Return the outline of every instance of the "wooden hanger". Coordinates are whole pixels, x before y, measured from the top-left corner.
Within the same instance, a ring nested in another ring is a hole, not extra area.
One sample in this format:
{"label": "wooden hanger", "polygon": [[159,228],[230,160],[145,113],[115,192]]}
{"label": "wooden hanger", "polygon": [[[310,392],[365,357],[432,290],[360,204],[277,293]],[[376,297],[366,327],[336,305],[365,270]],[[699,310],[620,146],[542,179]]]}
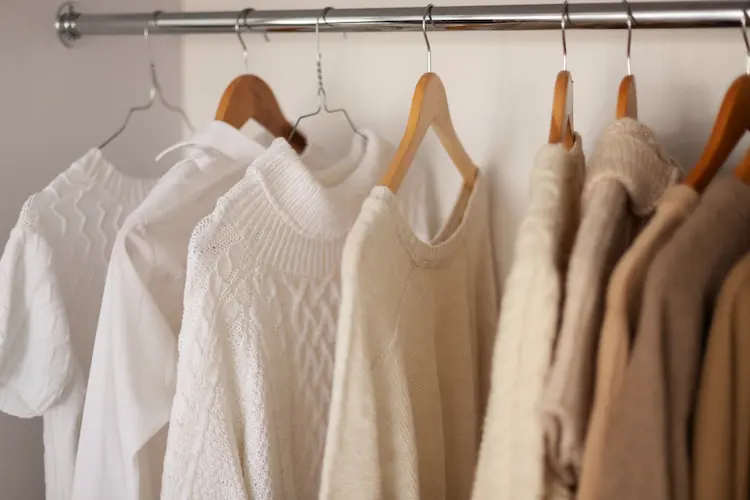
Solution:
{"label": "wooden hanger", "polygon": [[750,185],[750,147],[746,152],[745,156],[740,164],[736,168],[734,172],[735,177],[736,177],[746,184]]}
{"label": "wooden hanger", "polygon": [[[300,154],[305,149],[307,142],[303,135],[299,133],[292,134],[293,127],[284,116],[277,100],[269,85],[257,75],[245,74],[234,78],[223,93],[215,116],[216,120],[222,121],[238,129],[242,128],[250,119],[255,121],[276,138],[284,138],[290,141],[291,146]],[[247,14],[253,9],[245,9],[238,15],[235,25],[235,30],[243,50],[243,55],[247,69],[247,47],[241,35],[240,28],[240,19],[246,20]]]}
{"label": "wooden hanger", "polygon": [[704,190],[727,159],[746,131],[750,130],[750,75],[744,74],[736,79],[732,84],[725,95],[713,128],[707,144],[698,162],[685,179],[685,183],[700,192]]}
{"label": "wooden hanger", "polygon": [[478,170],[464,148],[455,130],[451,117],[445,88],[439,76],[431,71],[431,49],[426,30],[426,19],[429,14],[432,23],[431,10],[433,4],[429,4],[424,13],[422,23],[423,33],[427,48],[428,57],[427,72],[420,77],[415,90],[405,133],[380,185],[388,187],[393,193],[397,192],[427,132],[431,127],[436,133],[440,142],[459,172],[463,179],[465,189],[469,191],[474,187]]}
{"label": "wooden hanger", "polygon": [[626,7],[628,35],[627,46],[627,75],[621,81],[618,91],[616,114],[616,119],[628,118],[637,119],[637,96],[635,76],[631,72],[631,52],[632,32],[634,21],[630,7],[627,0],[622,0]]}
{"label": "wooden hanger", "polygon": [[[750,131],[750,42],[746,33],[747,21],[746,11],[742,9],[741,25],[742,33],[747,55],[746,73],[734,80],[723,99],[708,142],[698,162],[685,179],[685,183],[700,192],[704,190],[727,159],[746,131]],[[746,156],[735,175],[744,175],[744,165],[749,161]]]}
{"label": "wooden hanger", "polygon": [[431,128],[435,131],[442,145],[457,168],[463,179],[465,187],[469,190],[473,188],[478,170],[460,142],[451,119],[445,89],[441,80],[437,74],[429,72],[422,75],[417,84],[412,101],[406,130],[395,155],[381,183],[395,193],[397,192],[427,132]]}
{"label": "wooden hanger", "polygon": [[571,73],[567,69],[567,57],[566,28],[568,16],[568,9],[567,0],[563,1],[563,11],[561,17],[562,38],[563,50],[563,70],[559,72],[556,78],[554,90],[551,121],[548,144],[562,144],[568,151],[572,148],[575,142],[575,135],[573,123],[573,81]]}

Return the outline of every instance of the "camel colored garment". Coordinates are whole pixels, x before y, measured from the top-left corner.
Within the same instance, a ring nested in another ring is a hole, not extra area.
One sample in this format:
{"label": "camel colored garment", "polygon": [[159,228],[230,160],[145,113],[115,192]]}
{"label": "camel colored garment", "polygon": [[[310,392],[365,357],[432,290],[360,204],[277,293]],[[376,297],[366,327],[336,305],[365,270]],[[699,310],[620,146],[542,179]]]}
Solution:
{"label": "camel colored garment", "polygon": [[530,202],[517,236],[513,265],[506,283],[502,301],[499,327],[493,355],[491,388],[473,494],[473,500],[536,500],[549,497],[548,492],[543,429],[538,418],[538,406],[551,360],[558,328],[565,272],[579,220],[580,200],[585,172],[581,140],[578,136],[574,146],[569,152],[560,144],[544,145],[537,154],[531,178]]}
{"label": "camel colored garment", "polygon": [[621,119],[610,124],[602,134],[590,158],[583,195],[582,218],[573,248],[567,276],[562,321],[554,357],[541,403],[541,410],[546,439],[547,457],[558,478],[574,492],[578,480],[592,399],[596,352],[604,311],[604,295],[611,272],[645,220],[652,213],[667,188],[679,178],[680,171],[659,146],[653,132],[647,127],[632,119]]}
{"label": "camel colored garment", "polygon": [[693,466],[692,470],[693,500],[747,500],[749,491],[750,450],[750,346],[750,253],[746,255],[730,273],[722,288],[714,314],[701,374],[693,432]]}
{"label": "camel colored garment", "polygon": [[648,270],[642,303],[642,310],[629,363],[621,387],[612,404],[611,420],[606,433],[607,445],[602,456],[602,472],[598,500],[690,500],[690,489],[688,439],[699,374],[702,345],[720,286],[731,268],[750,248],[750,188],[737,179],[727,177],[714,180],[703,195],[697,208],[659,253]]}
{"label": "camel colored garment", "polygon": [[652,219],[618,263],[611,277],[607,292],[607,303],[598,352],[595,382],[595,395],[583,458],[577,500],[592,500],[596,498],[597,484],[601,479],[601,457],[606,445],[605,433],[611,410],[611,402],[620,387],[629,359],[631,339],[635,332],[640,314],[641,301],[647,270],[657,253],[667,242],[696,206],[699,200],[699,194],[691,187],[681,184],[668,188]]}

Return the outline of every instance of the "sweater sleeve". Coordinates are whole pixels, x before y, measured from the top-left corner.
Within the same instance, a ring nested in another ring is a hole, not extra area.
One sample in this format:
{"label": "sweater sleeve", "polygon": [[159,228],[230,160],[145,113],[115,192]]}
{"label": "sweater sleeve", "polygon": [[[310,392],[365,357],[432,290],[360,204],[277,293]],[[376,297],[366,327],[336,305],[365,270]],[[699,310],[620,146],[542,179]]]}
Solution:
{"label": "sweater sleeve", "polygon": [[59,285],[52,267],[52,249],[43,235],[27,226],[20,224],[13,229],[0,262],[0,410],[15,416],[25,418],[40,416],[59,400],[65,389],[70,370],[72,355],[69,333],[69,325]]}
{"label": "sweater sleeve", "polygon": [[[244,436],[239,427],[241,418],[240,398],[231,377],[236,363],[232,360],[230,342],[234,311],[238,310],[233,293],[220,296],[221,278],[216,271],[207,276],[208,289],[194,285],[190,275],[195,266],[189,264],[183,323],[179,336],[176,393],[173,403],[164,462],[161,496],[162,500],[173,499],[195,500],[220,498],[230,500],[268,497],[261,494],[251,496],[243,477],[240,444]],[[258,450],[245,450],[250,454]]]}

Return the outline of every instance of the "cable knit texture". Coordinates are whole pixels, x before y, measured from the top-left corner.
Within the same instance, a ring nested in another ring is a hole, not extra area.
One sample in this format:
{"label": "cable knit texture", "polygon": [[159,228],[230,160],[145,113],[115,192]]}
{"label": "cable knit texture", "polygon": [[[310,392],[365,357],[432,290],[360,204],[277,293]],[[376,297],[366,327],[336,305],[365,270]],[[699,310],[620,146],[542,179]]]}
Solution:
{"label": "cable knit texture", "polygon": [[614,122],[603,132],[591,156],[583,195],[581,224],[574,244],[566,280],[565,299],[559,336],[541,406],[547,444],[548,458],[557,475],[574,492],[578,481],[592,400],[596,353],[604,309],[605,290],[612,270],[645,220],[652,212],[669,186],[679,180],[680,171],[659,146],[653,132],[647,127],[632,119],[623,119]]}
{"label": "cable knit texture", "polygon": [[[190,243],[183,323],[179,339],[177,390],[172,411],[164,467],[162,499],[212,499],[317,500],[332,384],[334,344],[341,290],[341,256],[346,237],[369,191],[383,174],[395,148],[367,132],[367,143],[358,165],[345,175],[326,183],[315,181],[285,140],[277,140],[248,170],[245,178],[220,199],[213,213],[197,225]],[[406,211],[419,214],[430,213],[422,198],[406,196],[403,203],[422,207]],[[403,194],[410,194],[409,184],[424,185],[416,165]]]}
{"label": "cable knit texture", "polygon": [[746,500],[750,489],[750,365],[747,361],[750,357],[750,265],[750,253],[746,255],[733,269],[723,284],[717,303],[707,343],[707,349],[701,372],[692,435],[693,441],[692,498],[696,500]]}
{"label": "cable knit texture", "polygon": [[603,455],[599,498],[609,500],[690,500],[689,439],[704,339],[721,285],[731,268],[750,248],[750,188],[734,177],[715,179],[703,195],[697,208],[659,253],[649,268],[642,301],[641,313],[630,359],[620,389],[612,405],[612,413],[606,436],[607,445]]}
{"label": "cable knit texture", "polygon": [[558,328],[563,285],[571,248],[579,222],[580,200],[585,174],[581,140],[577,138],[574,146],[569,152],[561,145],[544,145],[538,153],[532,174],[530,203],[520,227],[516,243],[514,261],[504,287],[498,333],[492,364],[492,383],[473,495],[474,500],[541,500],[553,498],[552,489],[546,486],[550,476],[546,471],[544,435],[538,413],[538,406],[552,357],[552,352]]}
{"label": "cable knit texture", "polygon": [[266,150],[229,125],[219,121],[210,123],[190,140],[193,147],[187,158],[169,170],[144,201],[126,220],[115,243],[109,268],[92,361],[92,376],[89,383],[84,411],[73,496],[77,500],[146,500],[159,498],[167,426],[174,396],[177,358],[177,337],[182,316],[183,295],[189,239],[195,224],[212,211],[218,198],[242,178],[248,165]]}
{"label": "cable knit texture", "polygon": [[592,500],[599,497],[597,484],[602,478],[601,461],[603,452],[607,445],[606,430],[610,418],[612,402],[619,390],[629,360],[631,339],[634,335],[641,309],[641,302],[647,270],[657,254],[698,204],[699,196],[695,190],[684,184],[669,187],[651,220],[619,262],[612,274],[607,292],[607,301],[596,365],[595,394],[582,465],[580,484],[577,496],[578,500]]}
{"label": "cable knit texture", "polygon": [[28,199],[10,236],[0,262],[0,411],[24,418],[44,416],[45,475],[47,500],[70,499],[82,406],[107,264],[115,237],[126,216],[142,201],[156,180],[130,178],[120,173],[106,160],[98,149],[93,149],[62,173],[46,188]]}
{"label": "cable knit texture", "polygon": [[386,187],[376,187],[368,198],[345,246],[342,275],[343,295],[338,329],[331,419],[326,441],[321,500],[465,500],[470,496],[489,381],[489,366],[498,317],[488,216],[488,196],[481,172],[471,193],[464,190],[447,224],[432,244],[418,240],[396,209],[394,195]]}

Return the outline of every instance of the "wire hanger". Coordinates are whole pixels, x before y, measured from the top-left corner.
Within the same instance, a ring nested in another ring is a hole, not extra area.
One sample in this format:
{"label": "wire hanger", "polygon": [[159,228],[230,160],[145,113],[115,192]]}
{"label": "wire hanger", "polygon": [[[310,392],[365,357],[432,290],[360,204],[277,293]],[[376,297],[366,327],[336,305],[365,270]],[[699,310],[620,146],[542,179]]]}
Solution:
{"label": "wire hanger", "polygon": [[[302,134],[293,134],[293,127],[285,117],[275,96],[269,85],[261,78],[249,73],[248,50],[240,29],[240,19],[247,28],[247,15],[254,9],[248,8],[241,11],[236,18],[235,27],[235,32],[242,48],[242,53],[246,72],[232,80],[225,90],[220,100],[215,117],[216,120],[222,121],[238,129],[242,128],[250,119],[255,121],[276,138],[285,138],[298,153],[302,153],[308,143]],[[264,36],[268,42],[267,33],[263,32]]]}
{"label": "wire hanger", "polygon": [[573,80],[571,74],[567,69],[567,55],[566,28],[569,17],[568,10],[568,1],[564,0],[561,18],[561,25],[563,56],[563,69],[558,74],[556,78],[553,97],[553,105],[548,144],[562,144],[569,151],[575,143],[575,135],[573,123]]}
{"label": "wire hanger", "polygon": [[[148,101],[143,105],[131,107],[128,112],[124,121],[120,128],[100,145],[98,149],[103,149],[121,134],[126,128],[133,114],[137,112],[149,110],[154,104],[158,98],[159,102],[169,111],[178,113],[187,127],[192,133],[195,130],[185,111],[181,107],[170,104],[165,98],[160,84],[158,80],[155,63],[152,55],[149,40],[149,22],[147,21],[144,27],[144,39],[146,46],[147,58],[151,81],[151,85]],[[156,10],[153,15],[153,25],[157,26],[158,17],[161,12]]]}
{"label": "wire hanger", "polygon": [[412,101],[406,130],[388,170],[381,183],[396,194],[429,128],[435,131],[443,147],[463,178],[464,188],[470,191],[474,185],[478,170],[465,150],[458,137],[451,119],[445,88],[439,76],[431,71],[431,49],[426,28],[426,19],[429,14],[431,24],[435,27],[431,12],[434,4],[430,4],[426,7],[422,20],[422,29],[427,51],[427,71],[418,81]]}
{"label": "wire hanger", "polygon": [[618,91],[616,114],[616,119],[627,118],[637,119],[637,97],[635,76],[632,74],[631,63],[631,52],[632,32],[635,22],[628,0],[622,0],[625,6],[626,10],[628,34],[627,43],[627,75],[621,81]]}
{"label": "wire hanger", "polygon": [[302,120],[315,116],[324,111],[328,114],[342,113],[353,131],[367,141],[367,136],[360,132],[351,119],[347,111],[343,108],[333,109],[329,109],[327,101],[327,95],[324,86],[322,68],[322,55],[320,41],[320,31],[319,26],[321,18],[326,25],[325,17],[327,13],[333,7],[326,7],[316,19],[315,25],[316,45],[316,50],[317,54],[316,61],[318,88],[317,92],[318,100],[318,108],[313,112],[300,116],[295,123],[289,137],[290,142],[294,135],[298,134],[298,127]]}
{"label": "wire hanger", "polygon": [[746,73],[734,80],[724,97],[707,144],[698,162],[685,179],[685,183],[700,192],[706,188],[717,172],[726,161],[730,154],[746,131],[750,130],[750,44],[747,33],[747,15],[744,7],[740,14],[742,32],[746,50]]}

